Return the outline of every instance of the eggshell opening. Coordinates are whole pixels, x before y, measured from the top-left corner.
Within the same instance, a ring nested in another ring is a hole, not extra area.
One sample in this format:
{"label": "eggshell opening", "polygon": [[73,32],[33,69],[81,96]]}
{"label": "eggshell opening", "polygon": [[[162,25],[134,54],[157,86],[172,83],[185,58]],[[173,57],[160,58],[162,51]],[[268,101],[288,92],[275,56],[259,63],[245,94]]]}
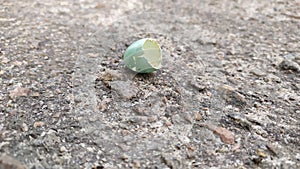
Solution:
{"label": "eggshell opening", "polygon": [[143,45],[144,55],[145,58],[148,62],[153,68],[158,69],[161,67],[162,58],[162,54],[161,49],[159,45],[155,40],[151,39],[147,39]]}

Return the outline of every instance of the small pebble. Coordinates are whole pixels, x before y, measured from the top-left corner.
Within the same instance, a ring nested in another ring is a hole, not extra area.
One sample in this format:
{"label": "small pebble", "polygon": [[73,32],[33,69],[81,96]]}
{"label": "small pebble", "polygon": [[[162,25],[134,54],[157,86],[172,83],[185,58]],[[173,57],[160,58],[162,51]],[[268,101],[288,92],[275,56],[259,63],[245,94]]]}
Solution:
{"label": "small pebble", "polygon": [[129,156],[125,154],[124,153],[121,157],[122,160],[127,161],[128,161],[129,157]]}
{"label": "small pebble", "polygon": [[62,153],[67,151],[66,147],[65,146],[61,146],[63,147],[60,147],[60,152]]}
{"label": "small pebble", "polygon": [[283,60],[280,64],[279,67],[283,70],[287,70],[296,71],[296,72],[300,71],[300,65],[297,63],[293,61],[286,59],[287,60]]}
{"label": "small pebble", "polygon": [[87,147],[87,151],[92,152],[94,152],[94,149],[91,147]]}
{"label": "small pebble", "polygon": [[171,126],[173,124],[169,121],[166,121],[165,124],[167,127]]}
{"label": "small pebble", "polygon": [[260,77],[265,75],[266,74],[262,71],[258,69],[254,69],[249,72],[256,76]]}
{"label": "small pebble", "polygon": [[18,97],[24,96],[28,96],[30,94],[30,90],[29,88],[17,87],[13,90],[9,92],[11,93],[9,95],[11,99],[14,99]]}
{"label": "small pebble", "polygon": [[51,116],[54,118],[59,118],[61,115],[61,113],[59,112],[56,113]]}
{"label": "small pebble", "polygon": [[202,120],[203,119],[202,115],[198,112],[196,112],[194,116],[195,120],[198,121]]}
{"label": "small pebble", "polygon": [[133,167],[137,169],[140,168],[141,168],[140,162],[137,160],[133,160]]}
{"label": "small pebble", "polygon": [[41,121],[38,121],[33,124],[34,128],[41,127],[45,125],[45,123]]}
{"label": "small pebble", "polygon": [[265,150],[259,149],[257,149],[256,152],[258,156],[266,158],[264,157],[267,157],[267,154],[263,151]]}
{"label": "small pebble", "polygon": [[26,123],[22,123],[21,128],[22,131],[24,132],[28,131],[28,127]]}

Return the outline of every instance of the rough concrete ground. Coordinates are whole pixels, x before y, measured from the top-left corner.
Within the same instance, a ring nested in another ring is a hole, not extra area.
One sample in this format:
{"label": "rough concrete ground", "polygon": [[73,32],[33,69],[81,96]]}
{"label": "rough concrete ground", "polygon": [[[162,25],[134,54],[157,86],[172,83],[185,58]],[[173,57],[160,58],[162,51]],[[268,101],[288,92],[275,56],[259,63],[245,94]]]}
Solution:
{"label": "rough concrete ground", "polygon": [[[93,0],[71,1],[15,1],[0,1],[0,130],[0,168],[247,168],[300,168],[300,158],[299,138],[300,88],[300,2],[283,0],[263,1],[185,1],[106,1],[98,2]],[[137,75],[125,69],[122,62],[122,55],[128,45],[142,37],[156,38],[162,46],[164,53],[164,65],[162,69],[151,75]]]}

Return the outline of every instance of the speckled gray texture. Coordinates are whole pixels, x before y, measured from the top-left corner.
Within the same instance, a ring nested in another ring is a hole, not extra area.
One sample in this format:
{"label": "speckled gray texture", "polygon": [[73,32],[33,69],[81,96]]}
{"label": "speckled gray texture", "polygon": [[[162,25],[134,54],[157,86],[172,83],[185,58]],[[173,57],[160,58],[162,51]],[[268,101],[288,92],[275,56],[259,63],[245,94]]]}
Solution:
{"label": "speckled gray texture", "polygon": [[[300,2],[296,0],[244,1],[219,0],[189,1],[139,1],[135,0],[123,1],[68,0],[58,1],[5,1],[0,2],[0,168],[115,168],[299,168],[300,98],[300,77],[299,73],[300,55]],[[136,74],[125,68],[122,58],[123,53],[132,42],[145,37],[156,38],[161,45],[163,52],[163,67],[152,74]],[[233,144],[225,141],[235,139]],[[124,97],[125,93],[130,93],[130,97]],[[124,88],[120,87],[124,81]]]}

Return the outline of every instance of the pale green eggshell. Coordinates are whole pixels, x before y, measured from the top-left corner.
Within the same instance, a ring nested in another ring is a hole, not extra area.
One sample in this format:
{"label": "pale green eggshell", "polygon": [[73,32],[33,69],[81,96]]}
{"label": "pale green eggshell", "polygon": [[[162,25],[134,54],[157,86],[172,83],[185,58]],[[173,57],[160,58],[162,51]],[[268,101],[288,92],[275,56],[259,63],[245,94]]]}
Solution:
{"label": "pale green eggshell", "polygon": [[131,44],[126,50],[124,56],[124,61],[126,66],[130,69],[136,72],[141,73],[149,73],[153,72],[161,67],[162,57],[162,52],[160,47],[156,40],[149,38],[145,38],[137,41]]}

